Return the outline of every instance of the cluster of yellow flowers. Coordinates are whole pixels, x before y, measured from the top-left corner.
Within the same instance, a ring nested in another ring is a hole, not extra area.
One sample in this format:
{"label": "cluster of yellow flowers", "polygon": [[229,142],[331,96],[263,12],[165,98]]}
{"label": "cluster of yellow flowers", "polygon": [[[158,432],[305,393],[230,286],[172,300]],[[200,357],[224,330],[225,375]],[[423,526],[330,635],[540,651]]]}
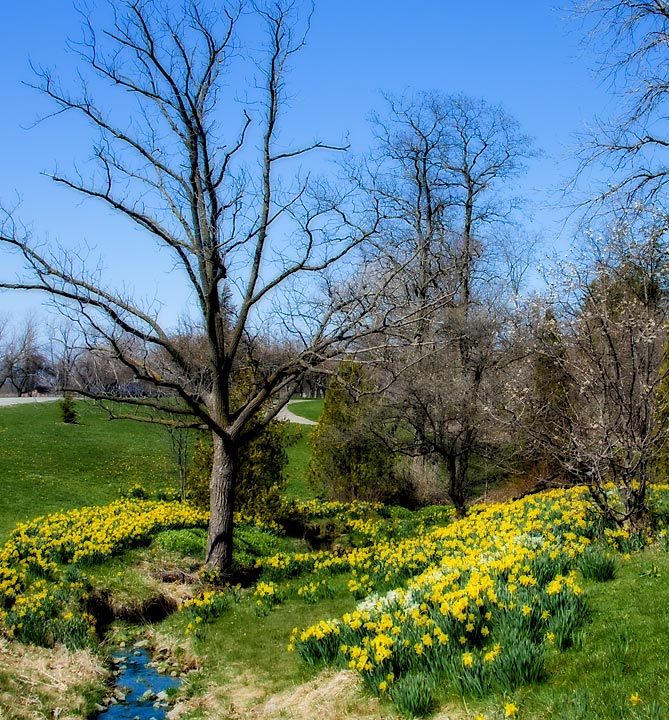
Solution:
{"label": "cluster of yellow flowers", "polygon": [[[322,550],[314,552],[288,553],[278,553],[274,556],[257,559],[256,568],[261,569],[264,579],[283,580],[307,573],[313,573],[326,575],[347,572],[354,569],[349,589],[357,597],[363,597],[373,589],[374,585],[371,578],[357,578],[359,568],[365,565],[371,556],[382,552],[383,547],[396,548],[397,539],[405,536],[422,537],[435,525],[447,523],[455,516],[453,507],[437,506],[422,509],[414,514],[404,509],[400,515],[380,518],[378,513],[385,507],[379,503],[357,501],[351,503],[312,500],[290,504],[292,509],[305,520],[312,522],[317,519],[330,518],[338,522],[346,531],[356,547],[345,551],[341,548],[334,552]],[[418,566],[411,568],[415,572]]]}
{"label": "cluster of yellow flowers", "polygon": [[212,590],[203,592],[191,598],[184,600],[179,606],[179,611],[185,614],[190,618],[185,630],[186,635],[194,634],[198,638],[204,637],[206,625],[228,608],[236,589],[230,588],[224,591]]}
{"label": "cluster of yellow flowers", "polygon": [[278,585],[273,582],[264,582],[260,581],[256,586],[254,593],[256,600],[256,613],[260,615],[267,615],[275,605],[281,602],[281,596]]}
{"label": "cluster of yellow flowers", "polygon": [[123,499],[106,506],[83,508],[36,518],[30,522],[18,524],[0,553],[0,568],[28,569],[46,573],[55,569],[57,563],[82,564],[97,562],[147,538],[151,534],[163,529],[206,525],[207,515],[190,505],[179,503]]}
{"label": "cluster of yellow flowers", "polygon": [[220,591],[206,591],[185,600],[179,606],[179,611],[194,610],[199,614],[206,615],[221,601],[219,600],[227,594]]}
{"label": "cluster of yellow flowers", "polygon": [[333,596],[333,591],[326,579],[319,580],[313,581],[297,589],[297,596],[307,603],[312,604],[317,602],[322,599],[328,598]]}
{"label": "cluster of yellow flowers", "polygon": [[234,524],[238,525],[242,524],[250,526],[257,529],[272,533],[280,536],[284,534],[284,528],[278,523],[271,519],[258,517],[247,513],[235,512],[234,515]]}
{"label": "cluster of yellow flowers", "polygon": [[[30,641],[49,643],[53,628],[43,632],[29,627],[31,623],[45,625],[46,621],[72,621],[72,607],[86,599],[87,580],[68,571],[68,567],[90,565],[144,540],[154,533],[164,529],[201,526],[207,522],[206,514],[184,503],[123,499],[106,506],[83,508],[36,518],[30,522],[18,524],[0,552],[0,630],[10,637],[19,636]],[[75,607],[78,617],[82,617],[80,609]]]}
{"label": "cluster of yellow flowers", "polygon": [[366,599],[351,613],[293,633],[290,643],[307,662],[343,662],[359,672],[376,692],[385,692],[403,674],[421,669],[460,684],[460,689],[483,692],[491,685],[510,687],[531,680],[533,673],[540,673],[545,645],[567,646],[575,626],[583,617],[584,601],[572,565],[592,540],[594,512],[582,488],[531,496],[514,503],[474,508],[467,518],[397,542],[383,542],[347,553],[346,559],[351,569],[350,590]]}

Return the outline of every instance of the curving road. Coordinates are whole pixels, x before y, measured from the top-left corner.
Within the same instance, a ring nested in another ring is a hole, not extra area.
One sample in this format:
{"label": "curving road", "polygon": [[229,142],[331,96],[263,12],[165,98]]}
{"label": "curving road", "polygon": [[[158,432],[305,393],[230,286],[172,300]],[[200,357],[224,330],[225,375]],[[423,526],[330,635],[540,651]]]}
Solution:
{"label": "curving road", "polygon": [[287,421],[293,423],[305,425],[316,425],[317,423],[308,419],[297,415],[289,410],[291,402],[301,402],[301,400],[297,400],[295,401],[289,401],[288,405],[284,406],[277,415],[277,419]]}

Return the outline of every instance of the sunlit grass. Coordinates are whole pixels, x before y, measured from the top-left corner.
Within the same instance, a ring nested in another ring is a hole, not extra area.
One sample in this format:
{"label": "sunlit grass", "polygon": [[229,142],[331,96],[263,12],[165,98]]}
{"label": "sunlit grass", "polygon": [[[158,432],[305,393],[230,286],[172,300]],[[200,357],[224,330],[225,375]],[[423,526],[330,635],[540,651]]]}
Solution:
{"label": "sunlit grass", "polygon": [[288,464],[286,468],[287,485],[284,492],[289,499],[306,500],[315,496],[313,490],[306,478],[306,474],[311,454],[311,447],[309,443],[309,438],[313,427],[303,425],[291,424],[288,428],[288,444],[286,449],[288,457]]}
{"label": "sunlit grass", "polygon": [[[659,720],[669,716],[669,634],[666,623],[666,608],[669,603],[669,554],[653,547],[622,562],[618,578],[605,583],[585,583],[591,614],[588,623],[579,631],[576,644],[567,651],[550,653],[543,682],[522,687],[510,694],[493,694],[481,701],[461,697],[444,687],[437,695],[436,717],[445,718],[503,720],[506,706],[517,706],[517,720]],[[296,700],[300,698],[299,688],[320,673],[323,668],[300,663],[295,653],[286,652],[286,638],[293,626],[317,621],[323,617],[334,617],[351,610],[352,601],[342,581],[334,580],[335,597],[312,605],[303,604],[286,588],[289,599],[278,605],[266,616],[258,618],[248,595],[211,625],[205,638],[195,643],[194,648],[202,658],[202,671],[198,681],[204,686],[221,688],[221,711],[228,700],[233,701],[241,686],[253,685],[257,694],[253,701],[258,706],[273,695],[295,689]],[[345,692],[346,702],[353,703],[371,699],[371,695],[359,684],[348,687]],[[383,701],[374,714],[359,717],[397,717],[389,703]],[[288,717],[306,720],[309,716],[297,711]],[[169,619],[165,625],[176,631],[175,620]],[[438,707],[449,708],[445,716]]]}
{"label": "sunlit grass", "polygon": [[[206,669],[206,681],[215,684],[224,684],[241,675],[255,675],[267,692],[280,690],[293,684],[305,681],[314,674],[315,670],[304,665],[296,654],[287,651],[287,645],[293,628],[300,623],[318,621],[323,614],[335,616],[352,609],[356,602],[347,590],[345,577],[331,578],[334,596],[311,605],[295,597],[297,586],[304,583],[303,578],[281,588],[287,597],[266,615],[257,615],[255,608],[255,601],[249,592],[236,604],[208,627],[205,639],[195,642],[194,648],[203,658],[202,664]],[[176,616],[165,624],[173,624],[180,620]]]}
{"label": "sunlit grass", "polygon": [[[517,720],[658,720],[669,716],[669,634],[666,609],[669,605],[669,554],[660,543],[628,558],[617,557],[615,579],[601,583],[579,580],[586,590],[590,612],[589,620],[577,631],[574,645],[563,652],[548,651],[544,679],[504,695],[494,693],[484,700],[464,699],[445,687],[436,692],[437,717],[451,717],[470,720],[480,715],[488,720],[502,720],[507,706],[517,707]],[[165,488],[169,472],[156,469],[156,457],[170,463],[168,440],[160,428],[121,422],[109,423],[104,415],[87,403],[80,404],[80,426],[65,426],[60,420],[56,403],[0,410],[0,473],[5,489],[0,505],[0,538],[15,522],[59,509],[117,500],[119,490],[138,482],[148,489]],[[301,662],[297,653],[286,651],[292,629],[351,612],[356,603],[347,588],[348,574],[328,576],[333,595],[310,604],[297,596],[298,587],[319,579],[308,572],[296,579],[276,582],[285,597],[265,615],[258,615],[252,587],[240,591],[240,599],[209,624],[203,637],[184,637],[184,619],[175,614],[160,625],[160,631],[180,642],[190,643],[200,658],[201,671],[183,690],[208,697],[207,702],[221,702],[209,709],[223,718],[242,686],[254,688],[254,705],[268,701],[275,693],[287,693],[315,679],[322,669]],[[153,557],[154,546],[126,552],[90,569],[94,586],[129,606],[162,591],[159,582],[149,578],[149,566],[164,567],[178,561],[175,557]],[[292,425],[289,430],[295,441],[289,446],[288,495],[305,500],[312,492],[304,478],[309,458],[308,427]],[[372,695],[353,682],[344,691],[352,703],[372,702]],[[377,713],[348,715],[363,718],[397,717],[387,700],[375,700]],[[0,687],[17,679],[0,671]],[[304,720],[311,717],[306,710],[290,716]],[[211,699],[205,689],[214,687],[218,700]]]}
{"label": "sunlit grass", "polygon": [[322,414],[324,406],[324,398],[307,400],[290,403],[290,409],[294,414],[312,421],[317,422],[320,418]]}
{"label": "sunlit grass", "polygon": [[177,490],[177,467],[171,455],[168,433],[160,426],[121,420],[110,421],[104,411],[87,402],[77,402],[78,424],[64,424],[61,419],[58,402],[17,406],[0,409],[0,542],[5,540],[15,523],[31,519],[37,515],[89,505],[108,503],[119,498],[119,493],[138,482],[151,493],[161,489]]}
{"label": "sunlit grass", "polygon": [[[669,553],[654,546],[621,562],[617,579],[604,583],[585,583],[591,613],[590,620],[580,631],[577,643],[565,652],[552,654],[547,661],[547,676],[543,683],[518,689],[512,698],[519,709],[518,720],[546,718],[552,720],[659,720],[669,717],[669,628],[667,624],[667,608],[669,604]],[[478,708],[488,720],[503,717],[499,712],[505,698],[493,696]]]}
{"label": "sunlit grass", "polygon": [[[89,505],[108,503],[118,498],[121,492],[136,484],[141,484],[150,494],[163,489],[178,490],[178,469],[171,452],[169,436],[163,428],[155,425],[120,420],[110,421],[104,411],[85,401],[77,402],[78,424],[70,425],[62,423],[58,402],[24,405],[0,409],[0,483],[3,490],[0,496],[0,543],[5,541],[16,522],[29,520],[38,515]],[[289,457],[287,496],[299,499],[313,498],[313,491],[304,478],[311,450],[308,443],[311,427],[290,424],[287,452]],[[317,400],[301,404],[323,403]]]}

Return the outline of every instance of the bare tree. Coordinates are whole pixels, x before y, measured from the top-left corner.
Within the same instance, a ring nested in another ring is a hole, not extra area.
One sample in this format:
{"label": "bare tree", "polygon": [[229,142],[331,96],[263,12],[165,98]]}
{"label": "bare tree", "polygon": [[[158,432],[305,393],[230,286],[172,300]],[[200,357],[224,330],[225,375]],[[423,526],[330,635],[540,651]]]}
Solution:
{"label": "bare tree", "polygon": [[[187,0],[179,13],[158,0],[125,0],[111,3],[113,23],[100,34],[90,23],[80,47],[83,73],[93,78],[76,94],[64,88],[50,70],[39,70],[39,88],[56,103],[57,111],[83,117],[101,137],[92,148],[100,172],[92,179],[55,173],[54,181],[116,210],[169,252],[196,299],[194,322],[202,341],[197,369],[179,334],[171,334],[161,323],[157,313],[106,283],[79,254],[36,246],[7,215],[0,238],[5,247],[20,252],[31,275],[18,281],[2,280],[0,287],[45,291],[51,298],[76,310],[90,346],[110,354],[140,382],[157,388],[156,397],[129,398],[139,410],[122,416],[174,424],[207,429],[212,434],[213,448],[207,564],[226,573],[231,567],[234,499],[240,449],[271,421],[306,371],[340,352],[368,328],[368,300],[377,290],[348,267],[349,285],[338,283],[337,266],[376,229],[373,213],[354,224],[346,196],[330,199],[301,174],[298,164],[313,152],[336,148],[319,141],[297,146],[283,144],[279,132],[288,66],[304,43],[304,25],[292,0],[270,0],[245,7]],[[279,334],[292,351],[263,367],[251,392],[235,401],[233,390],[235,366],[254,363],[254,350],[262,332]],[[94,89],[102,86],[137,103],[130,119],[97,101]],[[254,48],[252,76],[244,73],[250,50],[245,28],[256,41],[258,27],[266,32],[263,49]],[[103,387],[88,394],[108,398]],[[161,419],[155,413],[166,410],[171,414]]]}
{"label": "bare tree", "polygon": [[523,170],[525,159],[532,153],[530,140],[520,132],[517,122],[497,106],[459,95],[445,97],[435,93],[423,93],[410,98],[388,98],[389,116],[375,119],[378,139],[377,151],[368,165],[367,190],[383,209],[377,254],[381,265],[392,270],[399,262],[410,268],[391,285],[394,294],[392,306],[421,309],[414,324],[401,326],[401,334],[393,326],[381,365],[395,424],[409,425],[412,441],[400,449],[424,460],[437,457],[448,479],[448,494],[460,512],[464,512],[472,454],[481,436],[495,368],[509,360],[506,347],[511,332],[508,299],[520,281],[519,277],[511,289],[499,261],[509,262],[514,255],[510,241],[517,201],[509,190],[509,181]]}
{"label": "bare tree", "polygon": [[602,55],[600,70],[610,81],[620,100],[620,114],[616,117],[597,121],[594,130],[587,139],[581,158],[581,171],[589,166],[603,164],[608,172],[597,199],[601,201],[613,196],[621,196],[623,203],[630,207],[637,203],[659,206],[665,204],[665,189],[669,180],[669,135],[666,128],[667,104],[669,100],[669,4],[664,0],[587,0],[576,5],[578,10],[592,26],[589,38]]}
{"label": "bare tree", "polygon": [[0,359],[0,386],[9,385],[19,397],[32,393],[38,390],[46,391],[52,387],[54,373],[53,368],[46,355],[38,330],[38,324],[36,318],[29,318],[20,326],[15,328],[5,342]]}
{"label": "bare tree", "polygon": [[[464,514],[472,485],[472,461],[485,440],[498,442],[502,436],[493,427],[491,411],[500,396],[500,388],[507,366],[517,358],[510,319],[505,308],[494,304],[484,312],[470,314],[465,335],[458,317],[446,311],[437,316],[438,330],[433,333],[433,351],[416,359],[410,371],[399,373],[387,392],[386,415],[400,431],[394,438],[394,447],[401,452],[422,458],[424,464],[413,469],[425,473],[435,463],[446,480],[446,494],[460,514]],[[408,426],[414,441],[408,444],[402,440]],[[462,352],[463,335],[467,343],[467,353]]]}
{"label": "bare tree", "polygon": [[64,389],[73,389],[82,378],[81,374],[84,370],[85,364],[84,359],[87,353],[83,338],[77,323],[66,317],[56,316],[47,323],[49,342],[49,349],[48,353],[50,365],[53,369],[54,381],[54,388],[60,391]]}

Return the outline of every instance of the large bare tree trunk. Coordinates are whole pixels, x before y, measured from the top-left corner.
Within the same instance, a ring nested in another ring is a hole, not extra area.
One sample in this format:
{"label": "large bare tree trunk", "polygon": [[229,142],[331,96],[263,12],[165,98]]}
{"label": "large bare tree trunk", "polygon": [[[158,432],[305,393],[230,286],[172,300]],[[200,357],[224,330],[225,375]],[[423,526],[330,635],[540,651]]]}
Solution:
{"label": "large bare tree trunk", "polygon": [[210,515],[206,562],[208,566],[225,576],[230,573],[232,564],[234,491],[237,477],[238,465],[237,449],[231,440],[213,434],[213,459],[212,474],[210,484]]}

